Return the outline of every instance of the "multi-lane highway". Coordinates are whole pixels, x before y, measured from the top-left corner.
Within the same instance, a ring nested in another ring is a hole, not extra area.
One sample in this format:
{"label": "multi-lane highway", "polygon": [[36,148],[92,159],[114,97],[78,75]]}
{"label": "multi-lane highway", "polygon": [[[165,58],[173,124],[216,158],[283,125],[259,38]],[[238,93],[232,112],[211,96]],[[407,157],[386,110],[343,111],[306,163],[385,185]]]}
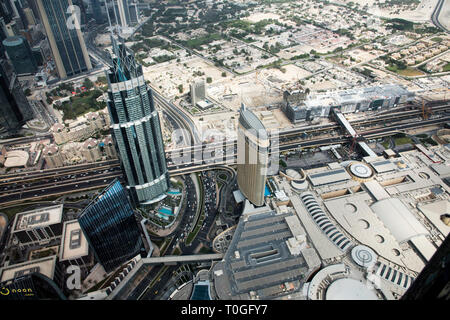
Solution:
{"label": "multi-lane highway", "polygon": [[[0,202],[3,206],[10,205],[30,200],[36,200],[51,196],[61,195],[66,193],[98,188],[105,186],[115,178],[122,178],[118,160],[104,163],[88,164],[41,171],[25,172],[0,176]],[[199,152],[195,152],[192,147],[182,149],[180,155],[188,154],[188,158],[182,163],[174,164],[173,151],[167,151],[169,173],[173,176],[214,169],[221,165],[232,165],[236,163],[237,146],[235,141],[231,141],[219,146],[215,145],[209,145],[199,146]],[[384,122],[384,126],[380,128],[360,131],[361,137],[370,138],[391,135],[403,130],[435,125],[450,122],[450,117],[444,115],[439,118],[427,120],[417,119],[417,111],[409,113],[405,117],[392,115],[364,120],[365,125],[372,123]],[[279,133],[280,140],[279,149],[273,152],[281,152],[301,148],[316,147],[333,144],[349,142],[351,137],[344,135],[315,138],[310,135],[307,140],[301,137],[301,133],[321,131],[321,127],[312,127],[307,131],[303,128]],[[447,106],[441,106],[434,111],[446,111]],[[201,155],[209,154],[209,159],[204,159]],[[405,123],[408,118],[416,119]],[[286,136],[295,138],[283,140]],[[361,122],[352,122],[356,126]],[[201,156],[193,159],[194,155]],[[326,131],[330,131],[329,125]],[[388,125],[387,120],[391,121]],[[216,149],[220,151],[215,153]]]}
{"label": "multi-lane highway", "polygon": [[91,164],[67,167],[14,174],[0,176],[0,207],[4,207],[20,203],[26,201],[36,201],[51,197],[61,196],[67,194],[86,191],[93,190],[105,187],[111,183],[115,178],[124,179],[118,160]]}
{"label": "multi-lane highway", "polygon": [[435,26],[441,29],[446,32],[448,32],[447,28],[440,22],[439,17],[441,13],[445,0],[439,0],[434,11],[433,12],[431,18],[431,20]]}
{"label": "multi-lane highway", "polygon": [[193,142],[196,144],[202,143],[201,142],[200,136],[196,127],[192,120],[184,111],[177,107],[172,103],[168,101],[158,93],[156,89],[152,87],[152,90],[155,101],[164,109],[169,116],[173,118],[175,122],[179,125],[180,128],[187,130],[190,134],[189,138],[184,135],[184,141],[188,141]]}

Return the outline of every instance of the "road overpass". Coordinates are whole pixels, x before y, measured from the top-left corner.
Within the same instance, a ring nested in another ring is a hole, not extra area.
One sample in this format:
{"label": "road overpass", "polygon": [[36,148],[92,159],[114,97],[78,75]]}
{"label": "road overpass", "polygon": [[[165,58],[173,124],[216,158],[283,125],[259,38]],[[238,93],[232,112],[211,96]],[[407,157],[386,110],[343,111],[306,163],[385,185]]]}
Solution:
{"label": "road overpass", "polygon": [[446,0],[439,0],[432,14],[431,19],[432,22],[436,27],[441,29],[445,32],[449,32],[449,31],[440,21],[440,16],[442,12],[442,9]]}
{"label": "road overpass", "polygon": [[191,263],[202,262],[215,261],[222,260],[224,256],[221,252],[216,254],[207,254],[191,255],[169,256],[157,257],[143,258],[142,261],[143,264],[152,265],[162,264],[166,265],[187,264]]}
{"label": "road overpass", "polygon": [[[122,179],[119,161],[117,160],[106,165],[102,164],[91,164],[47,170],[32,172],[25,172],[0,177],[0,203],[4,206],[12,205],[32,200],[38,200],[50,197],[100,188],[107,186],[115,178]],[[208,159],[199,158],[195,159],[192,157],[180,165],[168,165],[170,176],[176,176],[209,170],[215,170],[224,165],[235,165],[237,148],[233,147],[233,152],[214,156]],[[368,139],[396,134],[401,130],[405,130],[441,124],[450,121],[449,115],[436,119],[422,120],[406,123],[392,123],[381,128],[357,132],[362,137]],[[281,143],[277,152],[318,147],[327,145],[344,143],[352,141],[352,136],[344,134],[338,137],[299,139]],[[53,176],[60,180],[54,186],[50,180]],[[202,146],[201,150],[210,150],[208,146]],[[188,153],[193,148],[185,148]],[[105,171],[111,170],[111,174]]]}

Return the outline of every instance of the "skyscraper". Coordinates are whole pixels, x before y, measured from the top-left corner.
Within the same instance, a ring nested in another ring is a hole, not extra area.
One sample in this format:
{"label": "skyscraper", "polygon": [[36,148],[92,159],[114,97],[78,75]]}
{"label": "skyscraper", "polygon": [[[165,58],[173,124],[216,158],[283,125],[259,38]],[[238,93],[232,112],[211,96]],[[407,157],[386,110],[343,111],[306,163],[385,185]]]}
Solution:
{"label": "skyscraper", "polygon": [[206,85],[204,80],[196,80],[195,82],[191,83],[190,88],[191,101],[193,106],[196,106],[197,103],[206,99]]}
{"label": "skyscraper", "polygon": [[237,169],[237,177],[238,185],[241,191],[247,198],[250,202],[256,206],[260,206],[264,205],[264,201],[266,181],[269,160],[268,156],[270,143],[267,132],[264,126],[255,114],[242,105],[240,111],[240,115],[238,129]]}
{"label": "skyscraper", "polygon": [[155,108],[152,91],[147,85],[143,75],[142,66],[136,63],[133,52],[122,44],[118,44],[117,40],[112,37],[113,51],[113,66],[107,74],[109,83],[108,98],[108,106],[114,138],[127,182],[127,187],[131,194],[134,204],[142,206],[153,203],[164,198],[168,185],[169,180],[158,112]]}
{"label": "skyscraper", "polygon": [[128,27],[130,24],[130,16],[128,0],[117,0],[118,10],[120,21],[121,26],[124,27]]}
{"label": "skyscraper", "polygon": [[90,0],[90,10],[93,18],[96,20],[97,24],[102,24],[106,22],[106,17],[102,9],[102,6],[106,5],[105,4],[103,0]]}
{"label": "skyscraper", "polygon": [[23,10],[24,8],[21,2],[17,0],[13,0],[12,3],[13,8],[21,23],[23,28],[22,29],[26,30],[28,27],[28,21]]}
{"label": "skyscraper", "polygon": [[3,43],[9,58],[15,70],[16,74],[20,75],[23,74],[28,74],[37,72],[37,64],[34,57],[33,53],[26,39],[17,36],[15,37],[9,37],[4,40]]}
{"label": "skyscraper", "polygon": [[72,23],[77,15],[72,15],[69,7],[73,5],[72,0],[36,0],[39,9],[42,22],[49,41],[55,64],[60,78],[66,78],[91,70],[92,66],[81,30],[77,27],[77,23]]}
{"label": "skyscraper", "polygon": [[0,17],[3,17],[5,25],[11,22],[13,17],[14,17],[14,12],[10,2],[8,1],[1,1],[0,4]]}
{"label": "skyscraper", "polygon": [[16,76],[11,71],[7,69],[8,66],[0,60],[0,131],[6,131],[18,129],[34,116],[33,112],[19,82],[17,80]]}
{"label": "skyscraper", "polygon": [[83,211],[77,219],[83,232],[97,259],[104,268],[106,272],[110,272],[114,270],[130,259],[138,255],[143,249],[143,244],[138,225],[126,191],[122,186],[118,180],[115,180],[92,201]]}
{"label": "skyscraper", "polygon": [[27,2],[30,8],[33,12],[34,16],[35,19],[40,20],[39,14],[39,10],[37,4],[37,0],[27,0]]}

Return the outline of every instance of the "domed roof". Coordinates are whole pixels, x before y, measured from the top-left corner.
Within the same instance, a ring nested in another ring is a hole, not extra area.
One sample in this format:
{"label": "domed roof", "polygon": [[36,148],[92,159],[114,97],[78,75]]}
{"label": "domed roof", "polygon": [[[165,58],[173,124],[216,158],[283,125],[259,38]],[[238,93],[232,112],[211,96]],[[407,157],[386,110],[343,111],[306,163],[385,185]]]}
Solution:
{"label": "domed roof", "polygon": [[359,162],[354,162],[356,163],[352,163],[349,167],[350,172],[355,176],[361,178],[368,178],[372,176],[373,172],[371,168],[367,164]]}
{"label": "domed roof", "polygon": [[377,254],[370,248],[366,246],[362,245],[357,245],[359,246],[356,246],[352,249],[351,254],[353,261],[360,266],[367,268],[371,267],[372,266],[376,263],[377,258]]}
{"label": "domed roof", "polygon": [[355,279],[343,278],[344,279],[339,279],[331,283],[326,292],[326,300],[379,300],[375,292],[369,288],[366,284]]}

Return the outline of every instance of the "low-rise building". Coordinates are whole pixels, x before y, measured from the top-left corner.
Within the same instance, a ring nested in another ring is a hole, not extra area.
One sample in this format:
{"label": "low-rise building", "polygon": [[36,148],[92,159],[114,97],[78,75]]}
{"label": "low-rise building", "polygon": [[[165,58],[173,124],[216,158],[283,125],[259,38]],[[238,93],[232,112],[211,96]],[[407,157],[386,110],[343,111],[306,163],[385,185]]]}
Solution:
{"label": "low-rise building", "polygon": [[78,220],[73,220],[64,222],[61,244],[59,254],[59,261],[64,264],[78,266],[84,271],[89,267],[93,265],[94,261],[93,256],[90,252],[89,245],[85,236],[79,224]]}
{"label": "low-rise building", "polygon": [[317,118],[328,117],[332,108],[337,108],[344,114],[378,109],[383,108],[388,109],[414,100],[414,93],[409,91],[402,86],[398,85],[385,85],[360,88],[338,91],[330,91],[325,93],[313,94],[308,95],[304,100],[298,99],[298,103],[288,101],[285,94],[284,112],[291,122],[296,123],[302,121],[311,121]]}
{"label": "low-rise building", "polygon": [[62,225],[63,205],[56,205],[48,207],[32,210],[16,214],[11,231],[11,239],[13,244],[17,244],[19,247],[24,248],[28,246],[39,245],[44,245],[50,243],[51,241],[60,239],[62,232]]}
{"label": "low-rise building", "polygon": [[101,160],[101,155],[100,148],[99,148],[97,140],[92,138],[90,138],[83,143],[82,152],[84,159],[88,162],[95,162]]}
{"label": "low-rise building", "polygon": [[35,273],[38,273],[44,276],[53,281],[59,288],[63,283],[63,273],[57,263],[57,256],[44,257],[40,259],[27,261],[22,263],[7,266],[0,269],[0,282],[5,283],[12,280]]}
{"label": "low-rise building", "polygon": [[53,168],[62,167],[64,164],[64,159],[59,150],[58,146],[54,144],[53,144],[46,146],[43,150],[43,156],[46,164],[48,168]]}

